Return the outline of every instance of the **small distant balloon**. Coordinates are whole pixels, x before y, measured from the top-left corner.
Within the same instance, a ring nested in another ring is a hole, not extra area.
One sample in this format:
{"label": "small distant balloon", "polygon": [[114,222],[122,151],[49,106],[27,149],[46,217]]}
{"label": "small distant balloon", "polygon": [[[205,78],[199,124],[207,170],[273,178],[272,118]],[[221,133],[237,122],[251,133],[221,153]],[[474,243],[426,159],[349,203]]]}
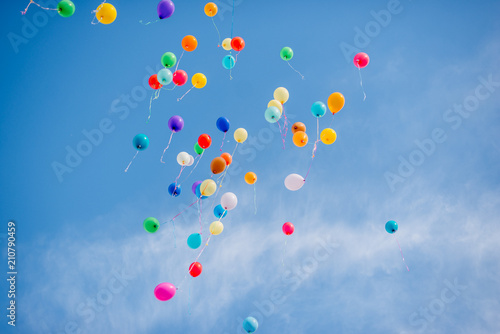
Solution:
{"label": "small distant balloon", "polygon": [[255,173],[251,172],[247,172],[244,178],[246,183],[250,184],[250,185],[255,183],[257,180],[257,175]]}
{"label": "small distant balloon", "polygon": [[201,181],[197,181],[193,183],[192,187],[192,191],[194,195],[197,195],[196,190],[198,186],[203,182]]}
{"label": "small distant balloon", "polygon": [[161,301],[165,301],[169,300],[174,297],[176,292],[176,288],[173,284],[165,282],[166,283],[161,283],[157,285],[154,291],[154,294],[157,299]]}
{"label": "small distant balloon", "polygon": [[62,17],[69,17],[73,15],[75,11],[75,6],[73,2],[68,0],[63,0],[58,3],[57,8],[58,14]]}
{"label": "small distant balloon", "polygon": [[274,95],[274,99],[278,101],[282,104],[286,103],[288,101],[289,97],[289,93],[287,89],[283,87],[278,87],[274,92],[273,97]]}
{"label": "small distant balloon", "polygon": [[248,333],[254,333],[258,328],[258,323],[256,319],[252,317],[247,317],[243,322],[243,329]]}
{"label": "small distant balloon", "polygon": [[217,186],[214,180],[210,179],[207,179],[201,183],[200,186],[200,191],[202,196],[210,196],[216,192]]}
{"label": "small distant balloon", "polygon": [[178,115],[175,115],[171,117],[168,122],[168,126],[171,131],[175,133],[180,131],[183,129],[184,125],[184,121],[182,117]]}
{"label": "small distant balloon", "polygon": [[392,234],[396,232],[398,229],[398,225],[395,221],[391,220],[392,221],[388,221],[385,225],[385,229],[388,233]]}
{"label": "small distant balloon", "polygon": [[162,86],[162,84],[158,81],[157,74],[152,74],[154,75],[151,75],[148,81],[150,87],[155,90],[160,89]]}
{"label": "small distant balloon", "polygon": [[292,223],[288,222],[287,222],[282,226],[282,230],[285,235],[289,235],[293,234],[294,230],[294,225]]}
{"label": "small distant balloon", "polygon": [[248,135],[247,131],[243,128],[239,128],[235,130],[234,134],[234,138],[237,143],[241,143],[245,142],[248,136]]}
{"label": "small distant balloon", "polygon": [[209,17],[212,17],[216,15],[218,11],[218,8],[216,4],[212,2],[210,2],[205,5],[204,10],[205,14]]}
{"label": "small distant balloon", "polygon": [[220,204],[214,207],[214,213],[215,217],[220,219],[226,217],[227,213],[228,210],[225,210]]}
{"label": "small distant balloon", "polygon": [[339,111],[343,108],[345,103],[345,99],[343,95],[342,94],[338,92],[333,92],[329,97],[327,102],[328,106],[333,115]]}
{"label": "small distant balloon", "polygon": [[235,208],[238,202],[237,197],[234,193],[230,192],[226,192],[228,193],[223,194],[221,198],[221,206],[226,210],[231,210]]}
{"label": "small distant balloon", "polygon": [[177,160],[178,164],[182,166],[186,166],[189,163],[190,159],[190,155],[186,152],[180,152],[177,156]]}
{"label": "small distant balloon", "polygon": [[199,155],[203,153],[204,151],[204,149],[199,146],[198,142],[196,142],[194,146],[194,148],[195,152]]}
{"label": "small distant balloon", "polygon": [[187,81],[188,80],[188,76],[186,72],[182,70],[178,70],[173,73],[173,77],[172,81],[173,81],[175,85],[180,86],[184,85]]}
{"label": "small distant balloon", "polygon": [[306,132],[306,128],[305,124],[304,124],[300,122],[297,122],[292,125],[292,133],[296,133],[297,131],[301,131]]}
{"label": "small distant balloon", "polygon": [[160,225],[159,221],[156,218],[152,217],[148,217],[150,218],[146,218],[143,222],[143,226],[146,231],[150,233],[154,233],[159,229]]}
{"label": "small distant balloon", "polygon": [[201,134],[198,139],[198,143],[201,148],[206,149],[209,147],[210,147],[212,141],[210,136],[207,134]]}
{"label": "small distant balloon", "polygon": [[277,100],[274,99],[272,100],[268,103],[268,107],[269,107],[273,106],[278,108],[280,112],[280,117],[283,110],[283,105]]}
{"label": "small distant balloon", "polygon": [[216,235],[221,234],[224,228],[223,224],[219,221],[213,221],[209,227],[209,230],[212,235]]}
{"label": "small distant balloon", "polygon": [[197,47],[198,43],[196,38],[195,37],[191,35],[186,35],[182,40],[182,48],[186,51],[190,52],[194,51]]}
{"label": "small distant balloon", "polygon": [[227,167],[228,166],[232,163],[232,158],[231,154],[230,154],[226,152],[222,154],[221,155],[220,157],[224,159]]}
{"label": "small distant balloon", "polygon": [[354,63],[356,67],[361,68],[362,68],[366,67],[369,63],[370,60],[368,55],[366,53],[362,52],[361,52],[357,54],[356,54],[353,60]]}
{"label": "small distant balloon", "polygon": [[216,122],[216,125],[219,130],[225,133],[226,132],[229,130],[230,124],[229,120],[225,117],[219,117]]}
{"label": "small distant balloon", "polygon": [[293,143],[298,147],[304,147],[308,142],[308,137],[306,133],[302,131],[296,131],[293,135]]}
{"label": "small distant balloon", "polygon": [[202,238],[201,234],[197,233],[193,233],[188,237],[187,242],[188,246],[192,249],[196,249],[199,248],[202,242]]}
{"label": "small distant balloon", "polygon": [[199,89],[204,88],[207,83],[207,79],[205,75],[201,73],[196,73],[192,78],[192,82],[193,86]]}
{"label": "small distant balloon", "polygon": [[281,58],[286,61],[288,61],[292,59],[293,55],[293,50],[289,47],[285,47],[281,49],[280,54]]}
{"label": "small distant balloon", "polygon": [[223,40],[222,45],[223,49],[227,51],[230,51],[232,49],[231,44],[231,38],[227,38]]}
{"label": "small distant balloon", "polygon": [[225,69],[232,69],[235,65],[235,58],[231,55],[225,55],[222,60],[222,64]]}
{"label": "small distant balloon", "polygon": [[169,69],[165,68],[162,68],[157,74],[157,81],[162,85],[167,85],[171,83],[173,78],[173,74],[172,73]]}
{"label": "small distant balloon", "polygon": [[273,106],[269,107],[265,110],[265,118],[269,123],[273,123],[277,122],[280,118],[281,117],[281,113],[279,109],[277,107]]}
{"label": "small distant balloon", "polygon": [[321,133],[320,135],[320,139],[324,144],[329,145],[333,144],[336,140],[337,139],[337,135],[335,131],[333,129],[329,128],[325,128]]}
{"label": "small distant balloon", "polygon": [[217,157],[213,159],[210,166],[210,169],[213,174],[219,174],[223,172],[226,168],[226,161],[221,157]]}
{"label": "small distant balloon", "polygon": [[325,114],[327,109],[326,105],[322,102],[320,101],[314,102],[311,108],[311,111],[314,117],[318,117],[316,118],[323,117]]}

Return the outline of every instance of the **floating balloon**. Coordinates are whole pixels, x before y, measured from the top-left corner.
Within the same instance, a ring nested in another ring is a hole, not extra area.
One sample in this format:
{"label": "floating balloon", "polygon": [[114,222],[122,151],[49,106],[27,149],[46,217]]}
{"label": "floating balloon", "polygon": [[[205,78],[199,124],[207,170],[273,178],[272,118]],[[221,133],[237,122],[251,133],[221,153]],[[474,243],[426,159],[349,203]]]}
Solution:
{"label": "floating balloon", "polygon": [[222,64],[225,69],[232,69],[235,65],[235,58],[231,55],[225,55],[222,60]]}
{"label": "floating balloon", "polygon": [[231,45],[232,49],[236,51],[240,51],[244,49],[245,45],[245,44],[244,40],[240,37],[234,37],[231,41]]}
{"label": "floating balloon", "polygon": [[168,18],[173,14],[175,10],[175,6],[173,2],[170,0],[162,0],[158,3],[157,7],[157,11],[159,19],[163,19]]}
{"label": "floating balloon", "polygon": [[189,166],[193,165],[194,161],[194,157],[190,155],[189,156],[190,159],[187,165],[185,166]]}
{"label": "floating balloon", "polygon": [[192,190],[193,194],[197,195],[196,190],[198,186],[203,182],[201,181],[198,181],[194,182],[192,186]]}
{"label": "floating balloon", "polygon": [[173,73],[173,79],[172,79],[175,85],[180,86],[184,85],[187,81],[188,80],[188,76],[186,72],[182,70],[178,70]]}
{"label": "floating balloon", "polygon": [[227,153],[226,151],[225,153],[221,154],[221,159],[222,157],[225,161],[227,167],[228,166],[232,163],[232,158],[231,154]]}
{"label": "floating balloon", "polygon": [[314,116],[318,118],[324,116],[326,112],[326,106],[323,102],[319,101],[318,101],[312,104],[311,111],[313,115]]}
{"label": "floating balloon", "polygon": [[177,156],[177,160],[178,164],[182,166],[186,166],[189,162],[190,158],[190,155],[186,152],[180,152]]}
{"label": "floating balloon", "polygon": [[222,223],[219,221],[213,221],[209,227],[209,230],[212,235],[217,235],[221,233],[222,233],[224,227]]}
{"label": "floating balloon", "polygon": [[209,196],[203,196],[201,192],[201,185],[203,184],[199,184],[196,189],[196,193],[195,193],[198,198],[203,199],[207,198]]}
{"label": "floating balloon", "polygon": [[212,2],[210,2],[205,5],[204,10],[205,14],[209,17],[212,17],[216,15],[218,10],[218,8],[216,4]]}
{"label": "floating balloon", "polygon": [[219,130],[225,133],[226,132],[228,131],[230,127],[230,123],[228,119],[224,117],[219,117],[216,122],[216,125]]}
{"label": "floating balloon", "polygon": [[272,107],[268,107],[265,112],[265,119],[270,123],[274,123],[278,121],[280,119],[281,113],[279,109],[277,107],[271,106]]}
{"label": "floating balloon", "polygon": [[73,2],[68,0],[63,0],[58,3],[57,8],[58,14],[63,17],[69,17],[73,15],[75,11],[75,6]]}
{"label": "floating balloon", "polygon": [[154,75],[151,75],[148,82],[150,87],[155,90],[160,89],[162,86],[162,84],[158,81],[157,76],[157,74],[152,74]]}
{"label": "floating balloon", "polygon": [[210,196],[215,193],[217,186],[214,180],[210,179],[206,179],[208,180],[203,181],[201,185],[200,186],[200,192],[202,196]]}
{"label": "floating balloon", "polygon": [[287,89],[283,87],[280,87],[275,90],[273,95],[275,100],[279,101],[282,104],[286,103],[289,97],[289,93]]}
{"label": "floating balloon", "polygon": [[198,139],[198,143],[201,148],[206,149],[209,147],[210,147],[212,141],[210,136],[207,134],[201,134]]}
{"label": "floating balloon", "polygon": [[117,12],[114,6],[108,3],[103,3],[97,7],[96,12],[96,17],[99,22],[103,24],[110,24],[115,21],[115,20],[117,16]]}
{"label": "floating balloon", "polygon": [[308,141],[308,137],[306,133],[302,131],[296,131],[293,136],[293,141],[296,146],[301,147],[305,146],[306,145]]}
{"label": "floating balloon", "polygon": [[182,48],[186,51],[190,52],[194,51],[197,47],[198,43],[196,38],[195,37],[191,35],[186,35],[182,40]]}
{"label": "floating balloon", "polygon": [[286,188],[292,191],[296,191],[300,189],[304,185],[305,181],[305,179],[301,176],[297,174],[291,174],[286,177],[284,182]]}
{"label": "floating balloon", "polygon": [[176,197],[180,195],[181,193],[181,186],[176,183],[171,183],[168,188],[168,192],[171,196]]}
{"label": "floating balloon", "polygon": [[184,125],[184,121],[182,117],[178,115],[175,115],[171,117],[168,122],[168,126],[171,131],[175,133],[180,131],[183,129]]}
{"label": "floating balloon", "polygon": [[222,45],[223,49],[227,51],[231,50],[232,49],[231,44],[231,38],[227,38],[223,40]]}
{"label": "floating balloon", "polygon": [[301,131],[305,132],[306,131],[306,127],[303,123],[299,122],[297,122],[292,125],[292,133],[296,133],[297,131]]}
{"label": "floating balloon", "polygon": [[289,235],[293,234],[294,230],[294,225],[292,224],[293,223],[287,222],[282,226],[282,230],[284,234]]}
{"label": "floating balloon", "polygon": [[293,50],[289,47],[285,47],[281,49],[280,54],[281,58],[286,61],[288,61],[292,59],[293,55]]}
{"label": "floating balloon", "polygon": [[196,277],[200,275],[202,271],[202,266],[199,262],[195,262],[191,264],[189,268],[189,272],[192,277]]}
{"label": "floating balloon", "polygon": [[226,192],[228,193],[223,194],[221,198],[221,206],[226,210],[231,210],[235,208],[238,202],[237,197],[234,193],[230,192]]}
{"label": "floating balloon", "polygon": [[344,97],[341,93],[337,92],[335,92],[330,95],[327,102],[329,110],[334,114],[341,110],[344,106],[345,102],[345,98]]}
{"label": "floating balloon", "polygon": [[177,59],[174,53],[170,52],[165,52],[167,53],[164,53],[161,59],[161,62],[164,67],[170,68],[174,66],[176,64],[177,60]]}
{"label": "floating balloon", "polygon": [[257,175],[255,173],[251,172],[247,172],[244,178],[246,183],[250,184],[250,185],[255,183],[257,180]]}
{"label": "floating balloon", "polygon": [[329,145],[333,144],[336,140],[337,136],[336,132],[332,129],[331,128],[327,128],[321,131],[320,138],[323,143]]}
{"label": "floating balloon", "polygon": [[195,142],[194,148],[195,152],[199,155],[203,153],[204,151],[204,149],[199,146],[198,141],[196,144]]}
{"label": "floating balloon", "polygon": [[150,233],[154,233],[159,229],[160,225],[159,221],[156,218],[152,217],[148,217],[150,218],[146,218],[143,222],[143,226],[146,231]]}
{"label": "floating balloon", "polygon": [[235,130],[234,134],[234,138],[237,143],[241,143],[245,142],[248,136],[248,135],[247,131],[243,128],[239,128]]}
{"label": "floating balloon", "polygon": [[227,213],[227,209],[226,211],[220,204],[214,207],[214,213],[215,217],[220,219],[226,217]]}
{"label": "floating balloon", "polygon": [[252,317],[247,317],[243,322],[243,328],[247,333],[251,333],[255,332],[258,328],[258,323],[256,319]]}
{"label": "floating balloon", "polygon": [[172,73],[169,69],[165,68],[162,68],[157,74],[157,81],[162,85],[167,85],[171,83],[173,78],[173,74]]}
{"label": "floating balloon", "polygon": [[278,108],[280,112],[280,117],[283,111],[283,105],[277,100],[274,99],[272,100],[268,103],[268,107],[269,107],[273,106]]}
{"label": "floating balloon", "polygon": [[223,172],[225,170],[226,166],[226,161],[221,157],[217,157],[213,159],[210,166],[211,172],[214,174],[219,174]]}
{"label": "floating balloon", "polygon": [[356,54],[353,60],[354,63],[356,67],[361,68],[362,68],[366,67],[369,63],[370,60],[368,55],[365,53],[361,52],[357,54]]}
{"label": "floating balloon", "polygon": [[149,139],[146,135],[142,134],[139,134],[134,137],[133,142],[134,147],[139,151],[144,150],[149,146]]}
{"label": "floating balloon", "polygon": [[202,238],[201,234],[197,233],[193,233],[188,237],[187,242],[188,246],[192,249],[196,249],[200,246],[202,242]]}
{"label": "floating balloon", "polygon": [[154,291],[154,294],[157,299],[161,301],[166,301],[174,297],[176,292],[176,288],[173,284],[165,282],[166,283],[161,283],[157,285]]}
{"label": "floating balloon", "polygon": [[385,225],[385,229],[388,233],[392,234],[396,232],[398,229],[398,224],[394,221],[390,220],[392,221],[388,221]]}
{"label": "floating balloon", "polygon": [[199,89],[204,88],[207,83],[207,79],[205,75],[201,73],[196,73],[192,78],[192,82],[193,86]]}

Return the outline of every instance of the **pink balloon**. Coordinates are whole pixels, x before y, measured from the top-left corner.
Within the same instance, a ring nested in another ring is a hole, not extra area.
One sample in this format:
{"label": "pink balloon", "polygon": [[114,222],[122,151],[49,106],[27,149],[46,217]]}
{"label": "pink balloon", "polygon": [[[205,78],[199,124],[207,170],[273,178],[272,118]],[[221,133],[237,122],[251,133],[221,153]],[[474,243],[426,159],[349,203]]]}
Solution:
{"label": "pink balloon", "polygon": [[289,235],[293,234],[294,230],[294,225],[292,223],[288,222],[287,222],[283,225],[282,229],[284,233],[284,234]]}
{"label": "pink balloon", "polygon": [[174,296],[176,292],[176,288],[173,284],[165,282],[157,285],[154,291],[154,294],[157,299],[161,301],[166,301],[174,297]]}
{"label": "pink balloon", "polygon": [[182,70],[178,70],[173,73],[173,77],[172,81],[173,81],[175,85],[180,86],[184,85],[187,81],[188,80],[188,76],[186,72]]}
{"label": "pink balloon", "polygon": [[365,53],[361,52],[357,54],[356,54],[353,60],[356,67],[361,68],[363,68],[367,66],[370,60],[368,55]]}

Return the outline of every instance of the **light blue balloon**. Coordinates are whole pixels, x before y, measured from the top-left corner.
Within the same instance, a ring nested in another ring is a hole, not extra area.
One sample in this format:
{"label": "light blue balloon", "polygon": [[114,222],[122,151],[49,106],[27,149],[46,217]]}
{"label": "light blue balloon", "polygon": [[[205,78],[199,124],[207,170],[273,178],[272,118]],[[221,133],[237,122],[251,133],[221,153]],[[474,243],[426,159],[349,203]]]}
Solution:
{"label": "light blue balloon", "polygon": [[196,188],[196,196],[199,198],[204,199],[208,197],[209,196],[202,196],[201,193],[201,189],[200,191],[201,186],[201,182]]}
{"label": "light blue balloon", "polygon": [[255,332],[258,328],[258,323],[256,319],[252,317],[247,317],[243,322],[243,328],[247,333],[251,333]]}
{"label": "light blue balloon", "polygon": [[320,101],[314,102],[311,108],[311,111],[313,115],[313,116],[318,117],[316,118],[323,117],[325,114],[327,109],[325,104],[322,102]]}
{"label": "light blue balloon", "polygon": [[172,73],[169,69],[163,68],[157,74],[157,79],[159,83],[163,85],[167,85],[171,83],[173,78],[173,74]]}
{"label": "light blue balloon", "polygon": [[390,220],[392,221],[388,221],[385,225],[385,229],[388,233],[392,234],[396,232],[398,229],[398,224],[394,221]]}
{"label": "light blue balloon", "polygon": [[226,69],[232,69],[235,65],[235,59],[234,57],[230,55],[227,55],[223,58],[222,63],[223,67]]}
{"label": "light blue balloon", "polygon": [[227,214],[227,210],[225,210],[219,203],[214,209],[214,214],[216,218],[224,218]]}
{"label": "light blue balloon", "polygon": [[149,139],[146,135],[142,134],[139,134],[134,137],[133,142],[134,147],[139,151],[144,150],[149,146]]}
{"label": "light blue balloon", "polygon": [[202,237],[201,234],[197,233],[193,233],[188,237],[187,242],[188,246],[193,249],[197,249],[201,245],[202,241]]}
{"label": "light blue balloon", "polygon": [[265,118],[268,122],[273,123],[277,122],[280,119],[281,115],[280,111],[277,107],[273,106],[269,107],[268,107],[265,112]]}

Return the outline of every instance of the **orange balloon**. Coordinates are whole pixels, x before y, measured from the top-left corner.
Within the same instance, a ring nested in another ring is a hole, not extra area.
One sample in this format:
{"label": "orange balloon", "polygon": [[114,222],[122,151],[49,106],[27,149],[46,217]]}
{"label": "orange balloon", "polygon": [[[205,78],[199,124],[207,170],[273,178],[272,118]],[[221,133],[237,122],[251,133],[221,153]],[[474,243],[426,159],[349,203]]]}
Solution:
{"label": "orange balloon", "polygon": [[308,141],[308,137],[306,133],[302,131],[298,131],[294,133],[293,137],[293,141],[296,146],[301,147],[305,146],[306,145]]}
{"label": "orange balloon", "polygon": [[186,35],[182,40],[182,46],[184,50],[189,52],[194,51],[197,47],[198,43],[196,38],[195,37],[191,35]]}
{"label": "orange balloon", "polygon": [[257,178],[256,174],[252,172],[247,172],[249,173],[246,173],[244,178],[246,183],[250,184],[254,184],[257,180]]}
{"label": "orange balloon", "polygon": [[232,162],[232,158],[230,154],[228,153],[224,153],[220,156],[225,160],[226,165],[229,166]]}
{"label": "orange balloon", "polygon": [[334,114],[341,110],[344,106],[345,102],[345,98],[344,97],[341,93],[337,92],[335,92],[330,95],[327,102],[329,110]]}
{"label": "orange balloon", "polygon": [[305,132],[306,131],[306,127],[303,123],[299,122],[297,122],[292,125],[292,133],[294,133],[294,135],[297,131],[301,131]]}
{"label": "orange balloon", "polygon": [[218,10],[218,8],[216,4],[212,2],[210,2],[206,4],[204,8],[204,11],[207,16],[212,17],[216,15]]}
{"label": "orange balloon", "polygon": [[226,161],[221,157],[217,157],[213,159],[211,163],[210,168],[213,174],[217,174],[221,173],[225,170],[226,166]]}

